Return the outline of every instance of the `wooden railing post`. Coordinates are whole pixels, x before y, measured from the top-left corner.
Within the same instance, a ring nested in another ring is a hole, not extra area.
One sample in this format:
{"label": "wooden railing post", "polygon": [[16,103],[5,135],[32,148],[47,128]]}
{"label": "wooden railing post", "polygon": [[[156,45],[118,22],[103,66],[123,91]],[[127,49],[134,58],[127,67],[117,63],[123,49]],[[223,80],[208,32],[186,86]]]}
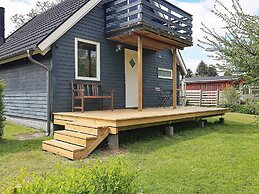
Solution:
{"label": "wooden railing post", "polygon": [[143,70],[142,66],[143,60],[142,62],[143,58],[143,46],[142,37],[140,36],[138,36],[138,111],[142,111],[143,107],[143,97],[142,99],[143,91],[142,85],[143,79]]}
{"label": "wooden railing post", "polygon": [[177,57],[176,48],[174,48],[173,51],[173,68],[172,66],[173,75],[172,79],[173,83],[172,82],[173,88],[173,97],[172,99],[173,109],[176,109],[177,107]]}

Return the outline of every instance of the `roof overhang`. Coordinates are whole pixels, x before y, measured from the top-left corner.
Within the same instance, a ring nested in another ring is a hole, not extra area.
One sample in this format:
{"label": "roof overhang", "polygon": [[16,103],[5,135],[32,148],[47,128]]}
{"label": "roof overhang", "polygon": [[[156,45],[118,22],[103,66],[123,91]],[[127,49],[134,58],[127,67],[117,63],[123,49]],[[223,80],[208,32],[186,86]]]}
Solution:
{"label": "roof overhang", "polygon": [[[27,51],[22,52],[16,53],[16,55],[10,56],[6,58],[0,60],[0,65],[1,65],[12,62],[18,60],[22,59],[27,57]],[[35,49],[32,55],[42,54],[43,56],[43,54],[39,49]]]}
{"label": "roof overhang", "polygon": [[42,51],[43,51],[49,47],[54,43],[63,35],[70,29],[78,22],[87,14],[96,6],[102,1],[100,0],[91,0],[82,7],[74,14],[67,20],[61,25],[38,45],[38,48]]}
{"label": "roof overhang", "polygon": [[[74,14],[62,24],[46,38],[42,41],[39,43],[37,48],[30,48],[30,50],[34,50],[33,55],[40,54],[44,56],[44,55],[48,53],[51,49],[52,44],[54,43],[63,35],[70,29],[87,14],[96,6],[102,1],[100,0],[91,0],[83,6]],[[22,59],[27,57],[27,49],[23,51],[15,54],[16,55],[9,56],[0,60],[0,65]]]}
{"label": "roof overhang", "polygon": [[226,82],[235,81],[239,81],[239,78],[233,78],[229,79],[222,79],[208,80],[198,80],[186,81],[186,80],[183,82],[188,83],[204,83],[219,82]]}
{"label": "roof overhang", "polygon": [[[15,54],[15,55],[4,58],[0,60],[0,65],[8,63],[21,59],[25,58],[29,55],[27,55],[27,50],[20,52]],[[41,55],[43,56],[47,54],[51,49],[51,47],[49,47],[43,51],[41,51],[37,48],[31,49],[29,49],[33,51],[32,55],[42,54]]]}

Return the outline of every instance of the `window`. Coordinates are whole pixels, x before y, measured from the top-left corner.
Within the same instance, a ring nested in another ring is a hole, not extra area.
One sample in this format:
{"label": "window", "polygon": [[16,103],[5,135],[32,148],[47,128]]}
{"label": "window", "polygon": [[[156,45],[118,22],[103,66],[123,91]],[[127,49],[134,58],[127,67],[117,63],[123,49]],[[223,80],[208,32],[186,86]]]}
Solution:
{"label": "window", "polygon": [[168,79],[172,79],[172,70],[171,69],[159,68],[158,69],[158,78]]}
{"label": "window", "polygon": [[100,81],[100,43],[76,38],[75,41],[75,61],[76,69],[75,67],[76,73],[76,79],[85,80]]}

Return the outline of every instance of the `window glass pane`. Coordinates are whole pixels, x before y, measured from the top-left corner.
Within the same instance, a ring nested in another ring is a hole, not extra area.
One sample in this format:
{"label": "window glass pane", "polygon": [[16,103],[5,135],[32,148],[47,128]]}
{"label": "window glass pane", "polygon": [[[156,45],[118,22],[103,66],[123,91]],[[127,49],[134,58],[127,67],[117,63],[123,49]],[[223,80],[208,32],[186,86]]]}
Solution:
{"label": "window glass pane", "polygon": [[172,77],[171,74],[172,73],[171,70],[168,70],[158,69],[158,77],[171,78]]}
{"label": "window glass pane", "polygon": [[87,77],[96,78],[97,76],[96,68],[97,66],[97,50],[96,45],[91,44],[83,42],[78,42],[78,76],[83,77]]}

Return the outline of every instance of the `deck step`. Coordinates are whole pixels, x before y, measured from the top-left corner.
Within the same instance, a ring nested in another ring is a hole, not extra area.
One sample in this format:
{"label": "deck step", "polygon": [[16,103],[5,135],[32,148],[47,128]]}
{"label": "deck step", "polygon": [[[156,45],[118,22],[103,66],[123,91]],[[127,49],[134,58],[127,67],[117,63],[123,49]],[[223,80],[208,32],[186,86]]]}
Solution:
{"label": "deck step", "polygon": [[97,137],[96,135],[91,135],[86,133],[74,131],[66,130],[58,130],[60,131],[55,131],[55,133],[62,134],[67,136],[76,137],[82,139],[93,139]]}
{"label": "deck step", "polygon": [[96,136],[86,134],[78,132],[64,130],[62,131],[58,131],[54,133],[54,139],[58,140],[80,146],[87,147],[93,140],[97,138]]}
{"label": "deck step", "polygon": [[43,150],[60,155],[64,157],[66,157],[73,160],[79,159],[79,156],[81,156],[81,154],[85,149],[84,147],[78,146],[68,143],[56,140],[46,140],[48,141],[43,141],[42,148]]}
{"label": "deck step", "polygon": [[85,126],[76,125],[70,124],[66,124],[65,127],[66,130],[74,131],[77,132],[86,133],[86,134],[98,136],[98,128],[93,128]]}

